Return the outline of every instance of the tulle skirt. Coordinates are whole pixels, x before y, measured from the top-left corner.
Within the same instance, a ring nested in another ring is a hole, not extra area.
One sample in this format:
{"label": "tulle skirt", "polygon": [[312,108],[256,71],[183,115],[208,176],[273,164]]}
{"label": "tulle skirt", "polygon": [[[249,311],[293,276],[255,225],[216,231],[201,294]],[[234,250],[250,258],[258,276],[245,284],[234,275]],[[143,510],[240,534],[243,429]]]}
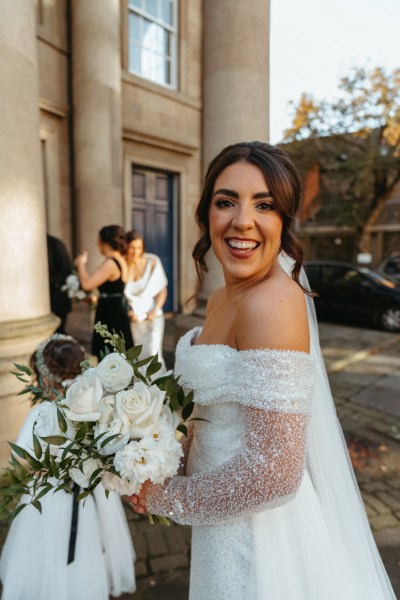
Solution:
{"label": "tulle skirt", "polygon": [[72,515],[72,495],[63,492],[51,493],[42,498],[42,514],[30,506],[24,508],[11,525],[3,550],[0,563],[0,577],[3,584],[2,600],[108,600],[110,594],[117,596],[125,592],[135,592],[134,561],[135,557],[132,543],[120,497],[115,492],[106,497],[103,489],[100,485],[95,491],[95,496],[79,503],[77,532],[74,561],[67,565]]}
{"label": "tulle skirt", "polygon": [[[190,600],[394,600],[393,592],[384,569],[365,569],[357,556],[350,555],[344,541],[340,547],[326,524],[319,500],[307,471],[296,497],[285,505],[255,514],[250,517],[216,525],[193,527],[191,579],[190,584]],[[361,553],[367,551],[364,547]]]}

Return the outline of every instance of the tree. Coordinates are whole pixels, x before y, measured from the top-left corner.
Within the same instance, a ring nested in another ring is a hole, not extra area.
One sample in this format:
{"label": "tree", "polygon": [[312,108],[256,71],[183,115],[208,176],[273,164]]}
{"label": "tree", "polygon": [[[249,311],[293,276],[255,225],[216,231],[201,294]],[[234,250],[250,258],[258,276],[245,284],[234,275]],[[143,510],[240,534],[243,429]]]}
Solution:
{"label": "tree", "polygon": [[283,142],[289,144],[286,148],[302,172],[307,171],[315,162],[339,179],[344,177],[348,181],[345,202],[338,206],[337,223],[355,225],[360,233],[360,250],[368,250],[368,228],[375,220],[392,189],[400,180],[400,68],[389,72],[382,68],[367,69],[363,68],[353,68],[348,75],[341,79],[339,84],[340,96],[332,101],[315,99],[311,94],[303,93],[297,105],[293,104],[294,112],[291,127],[285,132]]}

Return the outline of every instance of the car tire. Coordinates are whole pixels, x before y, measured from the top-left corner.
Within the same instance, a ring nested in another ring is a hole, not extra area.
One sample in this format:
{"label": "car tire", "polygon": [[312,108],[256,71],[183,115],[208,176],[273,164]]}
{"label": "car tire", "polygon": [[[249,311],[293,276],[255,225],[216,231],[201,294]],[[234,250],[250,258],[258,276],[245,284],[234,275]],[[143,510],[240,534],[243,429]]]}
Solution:
{"label": "car tire", "polygon": [[388,307],[381,312],[380,317],[380,323],[383,328],[387,331],[400,332],[400,307]]}

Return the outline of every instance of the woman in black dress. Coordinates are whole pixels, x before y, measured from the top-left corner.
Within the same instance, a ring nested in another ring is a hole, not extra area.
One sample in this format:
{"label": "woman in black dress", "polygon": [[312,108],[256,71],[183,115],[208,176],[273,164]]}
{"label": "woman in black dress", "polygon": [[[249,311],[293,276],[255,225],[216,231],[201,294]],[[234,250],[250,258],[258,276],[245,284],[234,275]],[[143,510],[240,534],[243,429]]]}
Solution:
{"label": "woman in black dress", "polygon": [[[91,276],[87,271],[86,266],[89,254],[85,251],[76,258],[75,263],[82,288],[87,292],[97,287],[99,291],[99,298],[95,318],[95,323],[100,322],[107,325],[108,329],[124,336],[127,348],[131,347],[133,343],[130,326],[130,322],[127,311],[128,309],[124,294],[125,283],[127,278],[127,264],[122,254],[125,250],[126,245],[124,231],[122,227],[115,225],[111,225],[102,228],[99,233],[98,245],[101,253],[105,258],[103,264]],[[94,330],[92,341],[92,353],[101,360],[101,351],[105,351],[104,339]]]}

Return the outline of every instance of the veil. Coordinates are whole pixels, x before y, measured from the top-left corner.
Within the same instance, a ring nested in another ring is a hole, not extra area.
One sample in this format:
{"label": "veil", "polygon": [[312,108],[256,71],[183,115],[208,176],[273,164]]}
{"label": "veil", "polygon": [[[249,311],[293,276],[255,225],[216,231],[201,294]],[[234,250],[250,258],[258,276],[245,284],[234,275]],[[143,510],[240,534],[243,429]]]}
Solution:
{"label": "veil", "polygon": [[[317,320],[312,297],[306,295],[310,335],[310,353],[317,367],[316,384],[314,390],[314,397],[308,437],[307,456],[307,469],[318,497],[326,526],[338,556],[344,556],[353,578],[363,582],[363,589],[369,590],[368,598],[391,600],[396,599],[372,535],[340,425],[338,421],[325,366],[320,347]],[[282,254],[278,260],[284,270],[291,275],[294,260]],[[300,283],[306,289],[311,289],[303,268],[300,274]]]}

